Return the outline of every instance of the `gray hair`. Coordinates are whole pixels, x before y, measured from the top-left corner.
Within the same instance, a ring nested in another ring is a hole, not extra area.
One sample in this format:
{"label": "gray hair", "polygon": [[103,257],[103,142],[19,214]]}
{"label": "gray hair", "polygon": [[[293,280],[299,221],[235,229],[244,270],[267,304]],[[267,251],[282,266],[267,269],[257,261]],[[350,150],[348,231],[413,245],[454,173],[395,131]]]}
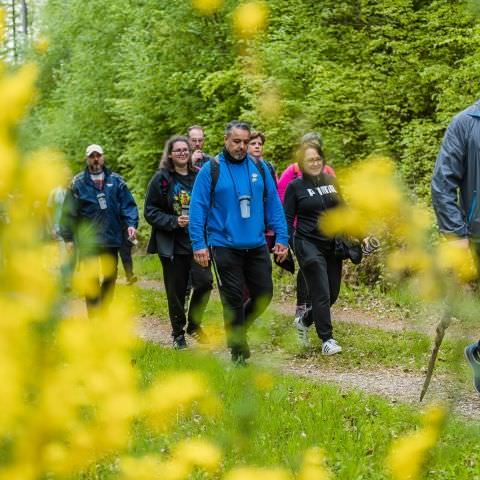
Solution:
{"label": "gray hair", "polygon": [[232,120],[226,125],[225,132],[224,130],[225,135],[229,135],[232,131],[234,128],[249,131],[247,132],[251,133],[251,129],[250,125],[246,122],[242,122],[237,120]]}
{"label": "gray hair", "polygon": [[312,144],[313,143],[317,143],[322,149],[323,147],[323,140],[320,133],[313,131],[305,134],[301,137],[300,144],[303,145],[308,143]]}

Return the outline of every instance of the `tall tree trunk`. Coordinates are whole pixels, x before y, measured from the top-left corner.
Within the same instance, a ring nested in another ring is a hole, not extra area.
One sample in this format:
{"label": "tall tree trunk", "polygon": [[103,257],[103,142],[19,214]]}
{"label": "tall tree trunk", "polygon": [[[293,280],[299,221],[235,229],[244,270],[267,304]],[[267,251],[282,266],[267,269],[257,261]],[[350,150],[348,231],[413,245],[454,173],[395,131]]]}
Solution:
{"label": "tall tree trunk", "polygon": [[23,33],[24,37],[24,41],[25,45],[27,44],[28,36],[28,6],[26,0],[21,0],[22,17]]}

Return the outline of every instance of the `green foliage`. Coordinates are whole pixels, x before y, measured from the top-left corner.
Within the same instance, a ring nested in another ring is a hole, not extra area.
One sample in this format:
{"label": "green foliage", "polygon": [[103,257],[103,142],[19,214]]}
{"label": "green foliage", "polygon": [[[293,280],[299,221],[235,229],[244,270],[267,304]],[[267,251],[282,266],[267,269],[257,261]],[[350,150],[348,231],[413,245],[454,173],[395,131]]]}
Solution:
{"label": "green foliage", "polygon": [[[429,179],[445,126],[454,114],[468,105],[478,96],[480,54],[478,50],[479,31],[474,14],[462,1],[437,0],[428,2],[405,0],[339,2],[333,1],[269,0],[269,28],[261,38],[240,45],[232,35],[231,13],[237,2],[228,0],[221,11],[207,17],[194,12],[189,1],[125,0],[110,2],[103,0],[62,2],[49,0],[43,12],[43,29],[50,39],[51,48],[39,61],[41,68],[39,104],[23,130],[24,146],[55,145],[80,164],[85,144],[95,141],[105,145],[111,164],[125,175],[138,193],[142,193],[157,164],[166,138],[174,133],[183,133],[190,124],[199,123],[206,127],[208,152],[214,153],[221,147],[223,124],[235,117],[246,118],[267,133],[266,157],[277,162],[280,170],[290,162],[298,137],[307,130],[321,130],[331,162],[336,166],[347,165],[374,152],[390,153],[399,163],[399,169],[415,193],[424,197],[429,195]],[[279,115],[265,115],[261,108],[261,97],[273,91],[278,92]]]}

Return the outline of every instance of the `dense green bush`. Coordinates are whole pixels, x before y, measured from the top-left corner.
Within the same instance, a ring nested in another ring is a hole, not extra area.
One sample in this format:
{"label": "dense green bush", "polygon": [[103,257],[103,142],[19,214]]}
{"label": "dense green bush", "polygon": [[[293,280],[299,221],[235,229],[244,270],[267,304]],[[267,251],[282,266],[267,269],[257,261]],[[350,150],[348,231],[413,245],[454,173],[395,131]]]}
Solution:
{"label": "dense green bush", "polygon": [[[23,128],[21,138],[25,149],[52,144],[65,152],[77,170],[81,165],[85,145],[92,142],[104,144],[110,164],[125,175],[140,199],[152,172],[156,169],[165,140],[174,133],[183,133],[193,122],[205,125],[207,138],[206,150],[213,154],[221,148],[224,124],[233,118],[245,118],[267,133],[266,157],[275,161],[280,172],[291,160],[298,138],[307,130],[320,130],[325,140],[328,157],[335,167],[345,166],[372,153],[386,153],[394,158],[413,195],[429,200],[429,181],[443,133],[452,116],[477,99],[480,76],[479,30],[475,13],[465,2],[453,0],[402,0],[337,2],[333,0],[269,0],[269,28],[255,40],[237,40],[232,32],[232,13],[239,1],[226,0],[221,10],[208,17],[195,11],[188,0],[117,0],[68,1],[48,0],[43,11],[42,30],[51,42],[47,53],[36,58],[41,68],[38,104]],[[266,97],[274,104],[272,112],[264,109]],[[373,268],[371,277],[382,276]]]}

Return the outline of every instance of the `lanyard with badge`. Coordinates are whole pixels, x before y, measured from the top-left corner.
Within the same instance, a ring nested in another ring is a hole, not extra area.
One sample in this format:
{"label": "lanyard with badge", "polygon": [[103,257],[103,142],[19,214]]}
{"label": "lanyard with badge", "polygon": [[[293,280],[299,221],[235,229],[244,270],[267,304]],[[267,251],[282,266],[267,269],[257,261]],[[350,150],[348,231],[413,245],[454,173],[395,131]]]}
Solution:
{"label": "lanyard with badge", "polygon": [[251,203],[251,199],[253,195],[252,187],[250,179],[250,169],[249,160],[246,156],[246,160],[247,176],[249,185],[250,195],[247,194],[241,195],[230,168],[230,165],[228,161],[225,162],[228,170],[239,202],[241,218],[250,218],[251,213],[250,209]]}

